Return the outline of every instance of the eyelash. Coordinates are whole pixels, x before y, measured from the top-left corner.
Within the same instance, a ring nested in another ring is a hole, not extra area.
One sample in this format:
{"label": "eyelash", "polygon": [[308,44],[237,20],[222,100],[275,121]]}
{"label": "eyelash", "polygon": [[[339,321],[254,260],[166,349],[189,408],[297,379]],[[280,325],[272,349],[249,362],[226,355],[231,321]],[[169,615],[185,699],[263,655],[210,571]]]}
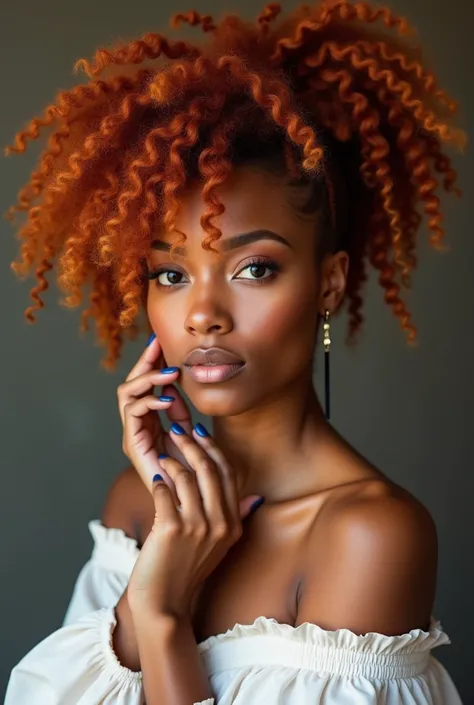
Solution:
{"label": "eyelash", "polygon": [[[239,270],[238,274],[252,266],[258,265],[263,266],[271,271],[270,276],[253,279],[245,279],[243,280],[257,282],[258,285],[269,280],[273,279],[275,274],[281,269],[274,261],[264,257],[254,257],[243,267]],[[148,272],[147,277],[150,281],[158,278],[160,274],[170,272],[182,274],[180,271],[162,267]],[[183,283],[173,284],[164,285],[157,281],[156,285],[164,289],[171,289]]]}

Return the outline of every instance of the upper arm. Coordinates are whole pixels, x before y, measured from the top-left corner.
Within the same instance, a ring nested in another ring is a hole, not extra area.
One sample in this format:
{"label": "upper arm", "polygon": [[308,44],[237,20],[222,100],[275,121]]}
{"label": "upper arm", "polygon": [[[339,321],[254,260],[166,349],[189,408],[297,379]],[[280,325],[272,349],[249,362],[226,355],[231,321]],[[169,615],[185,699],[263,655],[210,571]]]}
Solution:
{"label": "upper arm", "polygon": [[102,513],[101,522],[107,528],[117,528],[123,530],[126,535],[137,540],[140,544],[144,541],[143,532],[143,527],[147,522],[148,516],[153,507],[152,498],[132,465],[123,471],[116,477],[107,494]]}
{"label": "upper arm", "polygon": [[392,496],[358,500],[333,513],[315,533],[310,542],[307,573],[300,594],[297,623],[312,622],[327,630],[346,628],[358,634],[376,632],[388,635],[403,634],[415,628],[428,629],[434,599],[437,564],[437,541],[435,525],[428,511],[418,501]]}

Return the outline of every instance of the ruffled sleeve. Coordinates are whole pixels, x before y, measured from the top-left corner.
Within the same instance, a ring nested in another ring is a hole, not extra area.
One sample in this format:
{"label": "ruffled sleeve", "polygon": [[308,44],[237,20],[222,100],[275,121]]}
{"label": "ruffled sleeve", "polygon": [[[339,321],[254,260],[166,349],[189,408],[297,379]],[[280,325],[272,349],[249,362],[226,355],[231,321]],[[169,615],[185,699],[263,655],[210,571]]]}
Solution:
{"label": "ruffled sleeve", "polygon": [[[56,631],[35,647],[15,668],[10,676],[4,705],[78,705],[145,705],[141,672],[131,671],[120,664],[112,648],[112,636],[116,623],[114,608],[103,608],[85,615],[72,624]],[[212,698],[193,705],[215,705]]]}
{"label": "ruffled sleeve", "polygon": [[89,612],[105,607],[112,607],[117,604],[127,585],[135,563],[139,554],[138,543],[119,529],[104,527],[99,520],[92,520],[88,525],[93,541],[93,548],[91,556],[80,572],[75,584],[72,596],[63,621],[63,627],[73,623],[78,619]]}

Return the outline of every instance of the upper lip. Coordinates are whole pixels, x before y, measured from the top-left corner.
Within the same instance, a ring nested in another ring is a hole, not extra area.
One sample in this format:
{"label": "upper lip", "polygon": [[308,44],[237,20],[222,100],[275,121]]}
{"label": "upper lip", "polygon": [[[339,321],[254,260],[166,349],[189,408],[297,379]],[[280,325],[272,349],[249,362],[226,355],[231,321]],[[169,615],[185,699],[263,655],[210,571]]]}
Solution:
{"label": "upper lip", "polygon": [[184,363],[186,366],[213,364],[232,364],[243,363],[243,361],[233,353],[220,347],[212,347],[210,348],[196,348],[185,358]]}

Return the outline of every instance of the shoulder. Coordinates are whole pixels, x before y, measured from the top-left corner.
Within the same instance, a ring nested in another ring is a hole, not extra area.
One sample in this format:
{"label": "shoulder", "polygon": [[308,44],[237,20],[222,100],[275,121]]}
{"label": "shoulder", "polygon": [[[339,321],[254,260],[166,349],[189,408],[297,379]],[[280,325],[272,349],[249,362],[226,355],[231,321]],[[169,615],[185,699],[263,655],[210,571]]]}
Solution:
{"label": "shoulder", "polygon": [[298,621],[324,621],[327,629],[348,628],[359,633],[371,631],[394,635],[404,633],[414,628],[428,628],[434,599],[437,565],[437,533],[432,517],[424,505],[404,489],[387,480],[375,479],[358,483],[326,504],[313,528],[307,556],[308,567],[307,578],[304,582]]}
{"label": "shoulder", "polygon": [[422,559],[428,549],[436,546],[436,529],[433,519],[425,506],[406,490],[387,480],[373,479],[355,486],[351,490],[327,504],[321,518],[321,526],[332,542],[362,549],[369,547],[372,551],[379,546],[389,550],[391,554],[398,553],[407,557],[412,554]]}
{"label": "shoulder", "polygon": [[105,500],[101,518],[101,522],[107,528],[118,528],[124,531],[126,535],[137,540],[140,546],[144,541],[143,526],[148,523],[150,514],[153,510],[153,503],[150,495],[133,466],[129,466],[116,476],[109,489]]}

